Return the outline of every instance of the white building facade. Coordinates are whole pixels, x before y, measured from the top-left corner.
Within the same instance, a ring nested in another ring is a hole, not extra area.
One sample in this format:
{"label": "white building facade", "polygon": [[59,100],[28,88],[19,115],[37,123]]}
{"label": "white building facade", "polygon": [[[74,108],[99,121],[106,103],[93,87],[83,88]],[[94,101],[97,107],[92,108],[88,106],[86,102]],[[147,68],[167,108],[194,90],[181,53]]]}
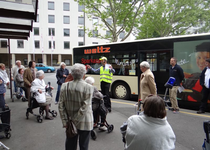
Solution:
{"label": "white building facade", "polygon": [[[83,11],[85,6],[81,6],[73,0],[39,0],[37,20],[38,21],[33,23],[33,29],[28,40],[10,40],[12,58],[12,64],[14,65],[16,60],[21,60],[23,65],[27,65],[29,61],[34,60],[40,63],[42,62],[47,65],[57,65],[61,62],[64,62],[68,65],[72,65],[72,53],[73,47],[84,45],[98,44],[110,42],[104,39],[100,39],[96,37],[88,37],[88,35],[84,33],[84,28],[94,29],[94,23],[98,21],[100,23],[100,19],[93,16],[92,20],[89,20]],[[0,60],[7,65],[8,56],[7,43],[7,39],[0,39]],[[100,29],[97,33],[103,34],[107,34],[107,31]],[[23,3],[28,1],[26,0],[7,0],[10,1],[21,2]],[[118,37],[123,39],[123,34]],[[53,42],[53,47],[51,46]]]}

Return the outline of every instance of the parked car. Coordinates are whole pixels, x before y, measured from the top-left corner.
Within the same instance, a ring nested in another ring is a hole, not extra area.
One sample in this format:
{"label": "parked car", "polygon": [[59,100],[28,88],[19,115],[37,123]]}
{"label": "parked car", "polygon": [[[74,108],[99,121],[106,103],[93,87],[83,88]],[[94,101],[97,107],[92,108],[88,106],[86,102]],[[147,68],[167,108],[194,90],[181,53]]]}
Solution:
{"label": "parked car", "polygon": [[44,72],[48,72],[48,73],[56,71],[55,70],[55,68],[53,66],[49,66],[45,65],[42,63],[36,63],[36,66],[37,70],[43,70]]}

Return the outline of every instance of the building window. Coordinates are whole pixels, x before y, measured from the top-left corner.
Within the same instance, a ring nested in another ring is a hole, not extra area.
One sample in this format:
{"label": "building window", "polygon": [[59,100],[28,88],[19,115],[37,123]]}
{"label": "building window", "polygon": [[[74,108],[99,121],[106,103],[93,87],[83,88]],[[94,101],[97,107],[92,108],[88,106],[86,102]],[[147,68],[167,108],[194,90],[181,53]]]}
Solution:
{"label": "building window", "polygon": [[54,10],[54,2],[48,2],[48,10]]}
{"label": "building window", "polygon": [[98,18],[95,18],[94,16],[93,21],[93,25],[98,25]]}
{"label": "building window", "polygon": [[39,41],[35,41],[34,44],[35,44],[35,48],[38,48],[36,49],[40,48],[40,42]]}
{"label": "building window", "polygon": [[78,29],[78,36],[80,37],[84,37],[84,30],[82,29]]}
{"label": "building window", "polygon": [[55,36],[55,28],[49,28],[48,32],[49,30],[49,36],[51,36],[51,32],[52,32],[52,36]]}
{"label": "building window", "polygon": [[64,29],[64,36],[70,36],[70,29]]}
{"label": "building window", "polygon": [[39,35],[39,28],[38,27],[34,27],[34,35]]}
{"label": "building window", "polygon": [[78,24],[80,25],[84,25],[84,17],[78,17]]}
{"label": "building window", "polygon": [[84,44],[84,42],[78,42],[78,46],[83,46]]}
{"label": "building window", "polygon": [[112,19],[111,18],[107,18],[106,20],[109,25],[112,25]]}
{"label": "building window", "polygon": [[39,22],[39,14],[37,14],[37,18],[36,22]]}
{"label": "building window", "polygon": [[69,16],[65,16],[63,17],[64,21],[63,23],[66,24],[70,24],[70,17]]}
{"label": "building window", "polygon": [[125,37],[125,32],[124,31],[120,33],[119,38],[122,39]]}
{"label": "building window", "polygon": [[1,40],[1,48],[7,48],[7,40]]}
{"label": "building window", "polygon": [[[52,41],[49,41],[49,49],[53,48],[51,46]],[[53,41],[53,47],[55,50],[55,41]]]}
{"label": "building window", "polygon": [[17,43],[17,48],[24,48],[24,43],[21,39],[21,41],[18,40]]}
{"label": "building window", "polygon": [[70,42],[66,41],[64,43],[64,49],[69,49],[70,47]]}
{"label": "building window", "polygon": [[22,3],[22,0],[15,0],[15,2]]}
{"label": "building window", "polygon": [[98,44],[98,42],[92,42],[92,44]]}
{"label": "building window", "polygon": [[106,31],[106,36],[110,37],[109,36],[111,35],[110,31]]}
{"label": "building window", "polygon": [[78,5],[78,10],[79,12],[83,12],[85,8],[85,6],[83,5]]}
{"label": "building window", "polygon": [[55,16],[53,15],[48,15],[48,23],[55,23]]}
{"label": "building window", "polygon": [[69,11],[70,9],[70,4],[68,3],[63,3],[63,10],[65,11]]}
{"label": "building window", "polygon": [[93,30],[93,37],[97,37],[98,35],[98,30]]}

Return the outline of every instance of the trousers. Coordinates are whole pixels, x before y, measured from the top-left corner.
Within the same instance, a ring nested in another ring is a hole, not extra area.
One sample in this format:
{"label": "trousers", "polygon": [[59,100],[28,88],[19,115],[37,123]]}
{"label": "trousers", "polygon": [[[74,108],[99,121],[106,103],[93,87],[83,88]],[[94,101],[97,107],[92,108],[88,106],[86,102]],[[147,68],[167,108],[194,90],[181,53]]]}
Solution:
{"label": "trousers", "polygon": [[172,89],[169,89],[169,95],[172,106],[173,109],[179,109],[177,99],[177,91],[179,87],[180,86],[173,86]]}

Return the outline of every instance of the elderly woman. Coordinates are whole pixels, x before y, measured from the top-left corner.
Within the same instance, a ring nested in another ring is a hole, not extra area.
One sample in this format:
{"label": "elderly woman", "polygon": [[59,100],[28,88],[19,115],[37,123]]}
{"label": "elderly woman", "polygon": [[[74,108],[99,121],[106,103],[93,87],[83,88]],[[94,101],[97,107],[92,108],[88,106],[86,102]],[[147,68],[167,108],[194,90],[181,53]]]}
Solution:
{"label": "elderly woman", "polygon": [[[36,101],[40,104],[38,105],[45,107],[45,110],[46,114],[45,119],[52,120],[53,120],[53,116],[52,118],[49,114],[49,106],[51,102],[52,98],[47,92],[44,91],[46,91],[46,87],[47,87],[44,80],[43,81],[44,77],[44,72],[42,70],[38,70],[40,71],[37,71],[36,75],[36,79],[32,82],[31,91],[31,92],[36,93],[34,99],[35,97]],[[51,87],[52,89],[54,88],[52,87]]]}
{"label": "elderly woman", "polygon": [[145,99],[145,103],[143,104],[144,110],[140,115],[134,115],[130,117],[129,118],[127,122],[127,129],[125,137],[126,141],[125,150],[140,150],[138,149],[147,150],[171,150],[175,149],[175,135],[171,127],[166,118],[166,113],[165,104],[162,98],[156,95],[152,96],[153,95],[149,96]]}
{"label": "elderly woman", "polygon": [[[98,127],[97,126],[99,120],[98,119],[98,115],[102,116],[101,117],[101,123],[99,129],[99,130],[106,131],[107,129],[106,125],[105,127],[105,123],[107,112],[106,114],[107,110],[106,107],[105,107],[103,99],[103,95],[102,93],[98,91],[96,87],[94,87],[93,97],[92,102],[93,100],[93,107],[92,105],[93,110],[94,122],[94,127]],[[92,85],[93,85],[95,81],[93,77],[88,77],[84,80],[88,83]],[[100,108],[99,106],[100,103]]]}
{"label": "elderly woman", "polygon": [[[25,69],[21,68],[18,70],[18,74],[15,76],[16,86],[19,87],[25,91],[25,95],[26,95],[26,91],[27,92],[25,87],[24,84],[23,76],[24,70]],[[22,96],[23,96],[23,95],[22,94]]]}
{"label": "elderly woman", "polygon": [[[153,73],[151,72],[149,63],[146,61],[144,61],[140,63],[140,69],[142,72],[140,79],[140,90],[139,101],[140,101],[144,102],[146,97],[151,94],[157,94],[156,84],[155,81]],[[143,108],[141,105],[141,109],[143,112]]]}
{"label": "elderly woman", "polygon": [[91,103],[92,102],[93,86],[87,83],[83,80],[83,78],[86,73],[86,69],[84,65],[82,64],[74,64],[71,69],[71,73],[73,77],[74,80],[69,82],[63,83],[61,88],[59,102],[58,108],[59,108],[60,115],[63,125],[64,129],[65,128],[67,127],[68,117],[71,117],[78,131],[78,135],[75,136],[71,138],[66,138],[66,142],[65,146],[66,150],[76,150],[77,148],[77,140],[79,136],[79,142],[80,150],[88,150],[89,141],[90,135],[90,131],[92,130],[93,126],[93,119]]}
{"label": "elderly woman", "polygon": [[67,69],[66,68],[66,64],[63,62],[60,63],[60,67],[61,68],[57,69],[57,71],[56,75],[57,81],[58,86],[55,100],[55,104],[57,104],[59,100],[60,90],[60,89],[62,85],[65,81],[65,80],[69,74],[69,70]]}
{"label": "elderly woman", "polygon": [[5,87],[9,85],[10,82],[7,74],[5,68],[5,64],[1,63],[0,64],[0,76],[4,82],[4,85]]}

